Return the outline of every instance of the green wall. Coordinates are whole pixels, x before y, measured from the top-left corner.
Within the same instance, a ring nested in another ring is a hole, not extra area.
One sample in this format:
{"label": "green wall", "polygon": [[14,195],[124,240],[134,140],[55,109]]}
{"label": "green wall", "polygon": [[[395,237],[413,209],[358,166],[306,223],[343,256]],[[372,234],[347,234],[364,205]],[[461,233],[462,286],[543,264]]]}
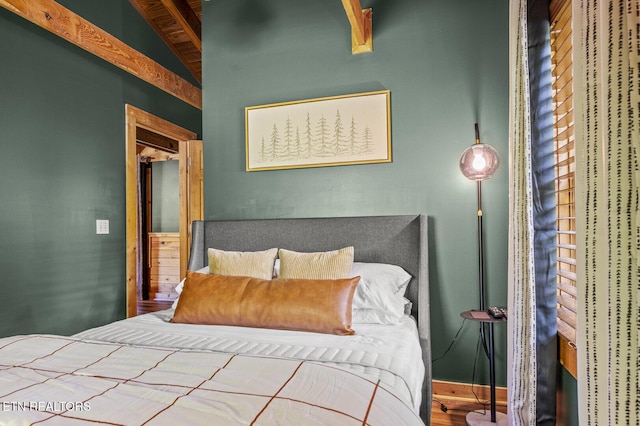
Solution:
{"label": "green wall", "polygon": [[152,232],[179,232],[179,165],[177,160],[165,161],[155,162],[151,164],[152,172],[152,210],[151,214],[152,218]]}
{"label": "green wall", "polygon": [[[205,215],[207,219],[345,216],[425,213],[430,216],[430,286],[434,359],[441,356],[462,324],[460,312],[477,307],[476,186],[459,173],[458,160],[463,150],[474,141],[474,122],[479,122],[482,141],[494,145],[506,165],[508,153],[508,2],[504,0],[399,0],[380,2],[361,0],[362,7],[373,7],[373,53],[351,55],[350,26],[340,2],[285,0],[256,1],[212,0],[203,3],[203,126],[205,177]],[[393,163],[245,173],[244,108],[249,106],[386,89],[390,91]],[[507,168],[503,166],[484,186],[487,294],[490,305],[507,305]],[[433,365],[434,379],[472,383],[473,362],[478,336],[478,326],[467,321],[451,351]],[[506,326],[497,326],[498,385],[506,384]],[[480,358],[475,383],[487,381],[487,362]]]}
{"label": "green wall", "polygon": [[[0,285],[3,296],[3,307],[0,311],[0,336],[23,333],[53,333],[68,334],[125,317],[125,104],[128,103],[201,134],[201,111],[189,106],[6,10],[0,7],[0,143],[2,147],[0,158]],[[186,78],[188,73],[126,0],[65,0],[62,4]],[[95,235],[95,219],[109,219],[110,235]]]}
{"label": "green wall", "polygon": [[563,367],[559,365],[558,372],[558,380],[556,396],[557,400],[557,424],[565,426],[579,426],[578,413],[578,399],[577,380]]}

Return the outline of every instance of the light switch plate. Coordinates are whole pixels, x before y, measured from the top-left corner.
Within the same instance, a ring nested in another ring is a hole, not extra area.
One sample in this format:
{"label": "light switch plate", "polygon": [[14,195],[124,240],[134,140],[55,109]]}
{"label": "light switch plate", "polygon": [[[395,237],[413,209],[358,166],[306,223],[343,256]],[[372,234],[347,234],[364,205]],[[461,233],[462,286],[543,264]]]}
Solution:
{"label": "light switch plate", "polygon": [[109,220],[100,219],[96,219],[96,234],[109,234]]}

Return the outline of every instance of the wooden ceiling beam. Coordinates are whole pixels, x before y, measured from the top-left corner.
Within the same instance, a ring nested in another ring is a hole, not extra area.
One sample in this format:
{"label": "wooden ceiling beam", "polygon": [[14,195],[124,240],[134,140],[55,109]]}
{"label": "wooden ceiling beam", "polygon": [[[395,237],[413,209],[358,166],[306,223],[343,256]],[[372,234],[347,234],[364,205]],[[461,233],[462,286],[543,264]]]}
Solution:
{"label": "wooden ceiling beam", "polygon": [[[193,58],[189,58],[187,54],[180,48],[170,35],[170,33],[157,23],[152,14],[151,9],[155,9],[156,4],[147,2],[143,0],[129,0],[130,3],[138,12],[155,32],[166,44],[191,73],[195,77],[197,81],[201,83],[202,79],[200,67],[194,67]],[[198,57],[197,61],[198,65],[201,63],[201,50],[197,50],[194,45],[194,50]],[[166,12],[166,7],[158,0],[157,2]]]}
{"label": "wooden ceiling beam", "polygon": [[161,2],[167,9],[171,15],[185,32],[199,52],[202,52],[201,27],[201,22],[199,18],[195,13],[186,0],[161,0]]}
{"label": "wooden ceiling beam", "polygon": [[[198,82],[202,83],[201,60],[201,39],[199,48],[190,38],[185,30],[181,25],[169,12],[166,6],[159,0],[150,1],[148,0],[129,0],[130,4],[134,7],[156,33],[166,44],[191,73]],[[170,17],[174,21],[179,31],[185,35],[184,41],[194,48],[185,48],[181,40],[176,40],[176,29],[166,27],[158,23]],[[201,29],[201,23],[200,19],[189,4],[189,9],[193,12]],[[164,14],[158,15],[159,11],[159,6],[166,13],[166,17]]]}
{"label": "wooden ceiling beam", "polygon": [[145,145],[173,153],[178,153],[179,150],[178,141],[172,138],[165,136],[144,128],[140,127],[136,127],[136,142]]}
{"label": "wooden ceiling beam", "polygon": [[52,0],[0,0],[0,6],[49,31],[160,89],[197,108],[202,109],[202,91],[187,81],[88,21]]}
{"label": "wooden ceiling beam", "polygon": [[352,53],[357,54],[366,52],[370,52],[373,50],[372,43],[372,12],[371,8],[363,10],[359,0],[342,0],[342,3],[350,23],[352,31]]}

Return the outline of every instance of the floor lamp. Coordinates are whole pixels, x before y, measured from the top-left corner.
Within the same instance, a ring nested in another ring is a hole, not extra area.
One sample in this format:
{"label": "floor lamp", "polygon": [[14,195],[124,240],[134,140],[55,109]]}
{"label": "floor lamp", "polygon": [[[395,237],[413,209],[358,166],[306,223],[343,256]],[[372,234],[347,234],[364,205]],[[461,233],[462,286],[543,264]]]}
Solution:
{"label": "floor lamp", "polygon": [[[480,142],[478,123],[475,123],[475,143],[464,151],[460,159],[460,169],[465,177],[476,182],[477,186],[477,216],[478,264],[479,306],[479,311],[484,313],[487,308],[485,304],[484,273],[483,215],[482,204],[482,181],[491,177],[496,171],[500,163],[497,151],[492,147]],[[480,330],[483,347],[489,358],[490,368],[491,408],[489,413],[470,412],[467,416],[467,425],[475,425],[493,424],[506,422],[506,416],[502,413],[496,413],[495,376],[495,366],[493,328],[494,322],[503,320],[496,320],[486,315],[470,318],[481,322]],[[487,324],[489,331],[488,344],[484,332]]]}

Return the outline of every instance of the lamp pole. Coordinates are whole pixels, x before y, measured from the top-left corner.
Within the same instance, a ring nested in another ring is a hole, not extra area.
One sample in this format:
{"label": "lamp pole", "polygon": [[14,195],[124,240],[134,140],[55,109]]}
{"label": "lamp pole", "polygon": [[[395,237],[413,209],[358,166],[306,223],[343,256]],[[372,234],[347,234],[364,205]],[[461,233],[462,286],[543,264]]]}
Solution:
{"label": "lamp pole", "polygon": [[[489,360],[490,388],[490,418],[492,423],[496,423],[496,401],[495,368],[494,345],[493,326],[492,322],[488,323],[488,349],[487,346],[487,340],[485,336],[485,322],[480,323],[481,338],[484,350],[487,355]],[[477,180],[477,200],[478,208],[477,212],[478,242],[479,263],[478,261],[479,293],[480,311],[485,311],[484,270],[483,212],[482,207],[482,180]],[[476,122],[476,143],[480,143],[478,133],[478,126]]]}
{"label": "lamp pole", "polygon": [[[479,312],[486,312],[485,300],[484,265],[483,211],[482,204],[482,180],[489,178],[496,170],[499,164],[499,158],[496,151],[491,147],[480,142],[479,127],[475,122],[475,143],[464,152],[460,161],[460,168],[465,177],[476,181],[477,193],[477,226],[478,262]],[[489,416],[471,411],[466,418],[468,425],[497,424],[496,401],[495,364],[493,323],[499,321],[488,316],[484,319],[470,316],[471,310],[460,314],[466,318],[471,318],[480,322],[480,337],[485,354],[489,359],[490,391],[490,401],[491,407]],[[506,416],[500,412],[500,424],[506,422]],[[488,336],[486,336],[485,323],[488,323]]]}

